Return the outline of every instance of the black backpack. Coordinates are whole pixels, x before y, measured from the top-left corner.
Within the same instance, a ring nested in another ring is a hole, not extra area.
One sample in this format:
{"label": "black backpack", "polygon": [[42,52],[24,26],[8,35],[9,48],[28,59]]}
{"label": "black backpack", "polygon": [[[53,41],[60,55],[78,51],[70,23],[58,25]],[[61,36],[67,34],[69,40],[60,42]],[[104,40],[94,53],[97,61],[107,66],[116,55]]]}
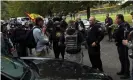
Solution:
{"label": "black backpack", "polygon": [[26,43],[26,47],[31,48],[35,48],[37,44],[34,38],[33,34],[33,30],[36,28],[39,28],[37,27],[32,28],[34,29],[29,30],[26,34],[25,43],[26,41],[25,45]]}

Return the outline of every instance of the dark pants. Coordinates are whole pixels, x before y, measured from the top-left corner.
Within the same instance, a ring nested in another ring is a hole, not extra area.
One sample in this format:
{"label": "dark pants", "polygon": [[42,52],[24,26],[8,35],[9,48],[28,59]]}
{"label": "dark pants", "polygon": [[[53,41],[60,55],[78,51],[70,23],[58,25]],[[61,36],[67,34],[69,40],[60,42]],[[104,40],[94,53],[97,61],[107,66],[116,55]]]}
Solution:
{"label": "dark pants", "polygon": [[63,60],[64,58],[65,50],[65,46],[61,45],[59,47],[58,42],[53,42],[53,51],[54,49],[55,58],[59,58],[60,52]]}
{"label": "dark pants", "polygon": [[27,47],[26,49],[25,45],[21,44],[19,44],[18,43],[17,48],[18,57],[27,57],[28,56],[27,51]]}
{"label": "dark pants", "polygon": [[121,44],[122,45],[118,45],[117,48],[119,56],[119,58],[121,65],[121,72],[125,74],[129,74],[129,69],[130,65],[128,55],[128,48],[125,46]]}
{"label": "dark pants", "polygon": [[88,45],[88,50],[90,61],[92,65],[92,68],[97,69],[97,68],[101,71],[103,71],[102,62],[100,56],[100,45],[95,47],[89,46]]}
{"label": "dark pants", "polygon": [[132,69],[131,76],[131,80],[133,80],[133,60],[132,62]]}
{"label": "dark pants", "polygon": [[112,40],[112,31],[111,33],[112,29],[113,28],[108,28],[108,34],[109,40]]}
{"label": "dark pants", "polygon": [[29,54],[32,55],[32,48],[28,48]]}

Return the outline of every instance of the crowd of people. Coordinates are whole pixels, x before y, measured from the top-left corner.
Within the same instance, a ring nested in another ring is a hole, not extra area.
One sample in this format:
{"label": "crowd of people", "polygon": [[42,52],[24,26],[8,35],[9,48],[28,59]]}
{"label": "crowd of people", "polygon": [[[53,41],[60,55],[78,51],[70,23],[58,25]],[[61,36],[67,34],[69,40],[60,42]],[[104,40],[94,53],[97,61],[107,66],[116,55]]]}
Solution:
{"label": "crowd of people", "polygon": [[[2,42],[1,48],[2,54],[7,55],[13,56],[13,51],[17,50],[18,57],[27,57],[30,53],[32,56],[33,52],[32,49],[35,48],[36,54],[33,56],[40,57],[45,57],[50,54],[48,54],[48,49],[52,49],[54,53],[55,58],[59,60],[60,53],[61,55],[63,60],[65,59],[79,63],[82,63],[83,59],[83,51],[81,47],[83,44],[87,44],[87,46],[90,62],[91,60],[92,68],[100,70],[102,72],[104,72],[100,55],[100,43],[103,39],[105,35],[103,28],[97,22],[95,17],[91,16],[89,19],[90,27],[86,31],[84,25],[79,16],[76,20],[77,21],[71,20],[68,23],[65,21],[66,17],[64,16],[61,18],[58,17],[50,18],[47,24],[44,24],[44,20],[42,18],[38,17],[35,19],[35,23],[31,23],[24,25],[17,23],[16,23],[13,28],[11,24],[11,29],[9,30],[6,29],[8,24],[9,23],[1,24],[1,44]],[[118,26],[114,31],[113,35],[111,31],[112,29],[113,20],[108,14],[106,15],[105,24],[108,32],[109,40],[111,42],[113,37],[114,38],[117,48],[120,61],[121,65],[121,71],[116,74],[119,75],[125,75],[120,79],[126,79],[130,77],[130,72],[129,67],[130,65],[128,55],[128,50],[129,48],[133,49],[133,41],[132,43],[133,37],[132,39],[133,32],[131,29],[129,24],[124,20],[124,16],[121,14],[116,15],[116,20],[114,21]],[[130,57],[133,58],[133,54],[130,54]],[[131,13],[132,17],[133,19],[133,13]]]}

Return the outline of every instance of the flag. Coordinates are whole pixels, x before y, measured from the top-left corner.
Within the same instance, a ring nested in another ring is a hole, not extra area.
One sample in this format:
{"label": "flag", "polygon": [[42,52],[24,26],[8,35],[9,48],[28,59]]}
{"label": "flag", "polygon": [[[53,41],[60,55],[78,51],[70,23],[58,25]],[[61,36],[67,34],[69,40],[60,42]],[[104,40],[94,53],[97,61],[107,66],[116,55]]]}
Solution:
{"label": "flag", "polygon": [[30,14],[26,12],[26,15],[34,22],[36,21],[34,20],[38,17],[41,17],[43,19],[45,18],[41,16],[41,15],[33,13]]}

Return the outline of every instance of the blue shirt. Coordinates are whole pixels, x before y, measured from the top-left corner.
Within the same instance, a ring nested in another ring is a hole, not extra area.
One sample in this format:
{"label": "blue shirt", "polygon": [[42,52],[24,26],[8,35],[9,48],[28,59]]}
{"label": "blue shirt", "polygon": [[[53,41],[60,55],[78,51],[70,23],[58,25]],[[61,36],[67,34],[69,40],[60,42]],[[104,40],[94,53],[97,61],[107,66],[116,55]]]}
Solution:
{"label": "blue shirt", "polygon": [[36,50],[38,52],[43,51],[41,50],[46,49],[46,45],[45,44],[49,42],[47,41],[49,41],[47,36],[45,35],[44,34],[41,30],[42,29],[36,28],[33,30],[33,35],[36,42],[37,43]]}

